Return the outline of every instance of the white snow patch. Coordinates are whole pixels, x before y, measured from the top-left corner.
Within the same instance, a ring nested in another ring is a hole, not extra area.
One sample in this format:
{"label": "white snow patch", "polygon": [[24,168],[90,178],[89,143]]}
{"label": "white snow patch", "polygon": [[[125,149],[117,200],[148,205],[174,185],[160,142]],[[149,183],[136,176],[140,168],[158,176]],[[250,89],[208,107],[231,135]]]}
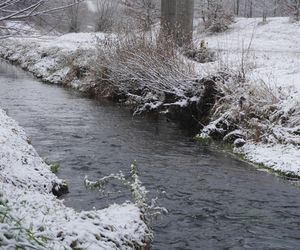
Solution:
{"label": "white snow patch", "polygon": [[51,173],[50,168],[38,155],[32,146],[28,143],[29,141],[24,132],[13,120],[6,116],[5,111],[0,110],[0,171],[0,182],[10,183],[21,188],[33,188],[40,191],[50,192],[54,183],[58,183],[61,182],[55,175]]}
{"label": "white snow patch", "polygon": [[300,147],[295,146],[290,144],[287,145],[277,144],[272,145],[268,144],[248,142],[241,148],[235,149],[235,152],[243,155],[246,159],[250,161],[258,164],[262,164],[267,167],[273,169],[273,170],[282,172],[286,174],[291,174],[296,176],[300,176]]}
{"label": "white snow patch", "polygon": [[223,33],[212,35],[206,35],[201,33],[196,35],[196,46],[199,46],[201,40],[205,40],[208,44],[208,48],[217,50],[222,63],[218,62],[201,65],[197,65],[198,69],[200,73],[206,72],[210,74],[216,71],[221,66],[229,66],[229,68],[239,67],[241,61],[243,49],[246,53],[249,48],[249,53],[246,55],[245,62],[250,79],[254,81],[261,79],[278,87],[291,87],[300,92],[300,23],[291,23],[287,17],[268,18],[268,23],[260,26],[261,18],[237,18],[235,23],[231,26],[229,30]]}

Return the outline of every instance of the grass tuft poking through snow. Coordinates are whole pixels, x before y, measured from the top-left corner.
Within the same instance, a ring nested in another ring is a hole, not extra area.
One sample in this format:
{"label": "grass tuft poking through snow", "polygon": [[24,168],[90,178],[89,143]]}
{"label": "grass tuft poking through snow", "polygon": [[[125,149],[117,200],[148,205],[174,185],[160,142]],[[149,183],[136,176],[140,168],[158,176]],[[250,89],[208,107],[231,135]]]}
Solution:
{"label": "grass tuft poking through snow", "polygon": [[104,192],[106,186],[110,180],[117,180],[122,185],[129,189],[130,189],[135,204],[139,207],[143,214],[144,221],[149,225],[155,219],[159,216],[163,214],[167,214],[168,210],[165,208],[157,205],[157,198],[151,199],[150,202],[147,196],[148,192],[143,185],[139,177],[137,164],[135,162],[131,164],[129,177],[125,177],[125,175],[121,172],[104,177],[96,181],[90,181],[86,176],[85,181],[86,187],[94,189],[98,189],[100,191]]}

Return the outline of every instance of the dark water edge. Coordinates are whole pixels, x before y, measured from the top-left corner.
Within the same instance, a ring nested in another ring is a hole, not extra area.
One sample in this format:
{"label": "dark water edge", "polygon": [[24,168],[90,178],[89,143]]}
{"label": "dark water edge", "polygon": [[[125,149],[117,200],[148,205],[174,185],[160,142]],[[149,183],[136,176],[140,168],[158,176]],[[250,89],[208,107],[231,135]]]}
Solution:
{"label": "dark water edge", "polygon": [[[93,180],[121,170],[126,174],[133,160],[137,160],[140,171],[141,179],[148,190],[150,197],[159,197],[160,204],[169,210],[169,214],[154,223],[155,241],[152,249],[300,249],[300,189],[293,186],[287,181],[270,174],[258,171],[251,166],[221,152],[215,151],[211,146],[196,145],[190,136],[195,132],[181,129],[175,124],[160,116],[132,117],[130,110],[110,102],[90,99],[77,92],[46,84],[42,84],[21,70],[4,62],[0,62],[0,106],[6,110],[10,116],[18,121],[32,139],[32,144],[42,157],[59,163],[61,167],[58,175],[69,182],[71,192],[64,197],[66,205],[71,206],[78,210],[97,208],[103,208],[114,202],[121,203],[131,198],[129,192],[122,190],[118,194],[104,195],[98,192],[84,189],[83,180],[87,174]],[[115,191],[117,183],[109,187]]]}

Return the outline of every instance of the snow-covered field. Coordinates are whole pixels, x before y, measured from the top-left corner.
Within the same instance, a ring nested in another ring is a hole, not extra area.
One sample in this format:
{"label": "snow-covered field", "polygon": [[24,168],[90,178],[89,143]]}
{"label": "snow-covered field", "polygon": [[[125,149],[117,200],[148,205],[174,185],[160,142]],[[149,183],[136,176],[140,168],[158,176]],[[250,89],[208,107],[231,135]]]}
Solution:
{"label": "snow-covered field", "polygon": [[120,205],[112,205],[106,209],[83,212],[78,213],[71,208],[65,207],[62,201],[57,199],[51,192],[54,185],[63,183],[51,171],[49,166],[40,158],[30,143],[23,130],[18,126],[16,122],[7,116],[4,111],[0,109],[0,249],[7,249],[96,249],[131,249],[141,247],[150,239],[151,233],[142,219],[141,211],[137,206],[131,203]]}
{"label": "snow-covered field", "polygon": [[[300,23],[289,23],[289,18],[269,18],[267,24],[260,25],[261,19],[251,18],[252,19],[240,18],[225,32],[214,36],[202,33],[195,34],[197,47],[201,40],[205,40],[208,48],[217,51],[218,60],[216,62],[201,64],[195,64],[200,76],[212,75],[225,68],[235,72],[240,71],[242,66],[245,73],[247,83],[252,84],[254,91],[258,91],[256,87],[263,83],[266,94],[266,102],[272,98],[272,89],[285,93],[285,97],[276,103],[268,103],[267,108],[271,111],[275,106],[281,118],[283,113],[287,117],[293,115],[293,123],[287,124],[263,124],[266,129],[276,133],[276,137],[280,137],[281,144],[268,138],[264,144],[258,143],[253,140],[248,140],[246,145],[238,150],[250,161],[262,164],[272,169],[300,176],[299,142],[299,133],[300,91]],[[107,35],[99,33],[80,33],[78,34],[69,34],[59,37],[22,38],[8,39],[1,41],[0,56],[7,59],[18,63],[25,69],[46,81],[66,85],[84,91],[95,88],[96,83],[89,78],[89,70],[92,70],[93,62],[96,56],[95,46],[100,43],[106,42]],[[238,111],[238,99],[230,104],[233,110]],[[236,91],[237,95],[243,95],[243,90]],[[263,102],[263,94],[260,94],[260,102]],[[292,140],[286,137],[293,136]]]}
{"label": "snow-covered field", "polygon": [[[234,24],[230,26],[230,29],[223,33],[215,35],[208,35],[200,34],[196,36],[196,44],[200,44],[200,40],[205,40],[207,47],[219,51],[219,56],[221,57],[223,66],[236,67],[240,67],[242,59],[242,50],[246,54],[244,61],[249,78],[255,81],[262,79],[272,85],[286,87],[290,87],[300,92],[300,23],[293,23],[289,22],[289,18],[282,17],[278,18],[269,18],[267,24],[260,24],[262,18],[238,18]],[[215,65],[212,64],[203,66],[209,73],[215,69]]]}

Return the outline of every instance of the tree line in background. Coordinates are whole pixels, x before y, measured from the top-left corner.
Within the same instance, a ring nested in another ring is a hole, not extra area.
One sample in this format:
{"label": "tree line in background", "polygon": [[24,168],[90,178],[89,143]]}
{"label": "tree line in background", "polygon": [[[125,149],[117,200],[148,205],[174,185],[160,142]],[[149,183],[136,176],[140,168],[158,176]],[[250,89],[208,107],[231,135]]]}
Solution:
{"label": "tree line in background", "polygon": [[[183,44],[190,40],[193,26],[193,16],[197,17],[197,20],[202,20],[203,26],[207,31],[214,32],[220,32],[226,30],[235,17],[262,17],[262,22],[267,22],[267,17],[282,16],[290,16],[292,21],[300,21],[300,0],[60,0],[53,0],[49,1],[43,0],[2,0],[0,3],[0,29],[3,30],[7,29],[4,24],[5,21],[21,21],[26,20],[41,27],[52,27],[57,30],[64,32],[95,31],[102,32],[121,32],[136,29],[144,31],[148,31],[161,21],[165,33],[176,38],[179,45]],[[200,25],[198,21],[195,25]]]}
{"label": "tree line in background", "polygon": [[[133,27],[148,31],[154,24],[159,22],[161,18],[164,19],[166,13],[172,13],[179,18],[172,20],[175,25],[190,25],[190,18],[187,19],[188,24],[181,20],[186,18],[186,15],[189,14],[202,19],[206,30],[214,32],[224,31],[235,17],[262,17],[263,22],[267,22],[267,17],[284,16],[290,16],[293,21],[299,21],[300,17],[300,0],[192,0],[194,1],[186,0],[89,0],[88,2],[92,3],[96,6],[94,13],[97,18],[95,29],[97,31],[105,31],[113,29],[121,25]],[[187,14],[180,14],[180,10],[183,13]],[[191,13],[191,8],[194,11]],[[102,23],[103,25],[98,25]]]}

